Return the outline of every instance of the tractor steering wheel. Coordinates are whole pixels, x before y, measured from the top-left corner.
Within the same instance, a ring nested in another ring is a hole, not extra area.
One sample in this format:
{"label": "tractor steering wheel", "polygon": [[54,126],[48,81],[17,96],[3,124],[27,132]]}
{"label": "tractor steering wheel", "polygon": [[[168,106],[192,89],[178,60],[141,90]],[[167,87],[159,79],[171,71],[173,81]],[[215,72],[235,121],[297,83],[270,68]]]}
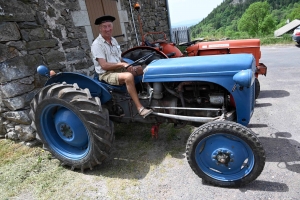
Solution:
{"label": "tractor steering wheel", "polygon": [[138,64],[142,65],[140,64],[142,64],[150,58],[156,53],[154,52],[149,54],[148,54],[140,58],[132,63],[125,67],[126,69],[131,66]]}
{"label": "tractor steering wheel", "polygon": [[150,43],[149,41],[145,40],[144,42],[146,46],[152,47],[156,47],[155,44]]}

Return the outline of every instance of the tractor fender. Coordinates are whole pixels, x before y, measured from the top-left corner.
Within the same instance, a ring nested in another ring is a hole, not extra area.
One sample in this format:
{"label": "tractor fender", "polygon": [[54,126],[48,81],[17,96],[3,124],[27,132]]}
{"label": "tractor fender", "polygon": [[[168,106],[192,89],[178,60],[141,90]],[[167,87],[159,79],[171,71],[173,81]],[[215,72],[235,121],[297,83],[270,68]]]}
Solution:
{"label": "tractor fender", "polygon": [[74,84],[76,83],[80,88],[85,89],[85,88],[89,89],[92,96],[95,97],[99,97],[101,101],[101,104],[104,104],[111,99],[111,95],[102,82],[99,81],[88,76],[82,74],[69,72],[62,72],[64,73],[59,73],[55,75],[48,79],[44,86],[49,85],[50,85],[54,83],[60,83],[65,82],[68,84]]}

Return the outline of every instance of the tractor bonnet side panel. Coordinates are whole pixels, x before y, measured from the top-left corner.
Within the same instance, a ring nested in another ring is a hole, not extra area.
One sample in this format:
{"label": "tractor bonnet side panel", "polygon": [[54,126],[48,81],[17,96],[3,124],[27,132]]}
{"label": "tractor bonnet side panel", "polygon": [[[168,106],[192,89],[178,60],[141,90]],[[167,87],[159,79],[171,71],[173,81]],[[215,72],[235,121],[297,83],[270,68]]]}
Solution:
{"label": "tractor bonnet side panel", "polygon": [[143,82],[161,82],[184,81],[200,81],[204,78],[216,77],[223,76],[230,76],[231,80],[233,75],[242,70],[251,69],[255,72],[255,65],[253,69],[254,57],[250,54],[228,54],[224,55],[203,56],[188,57],[178,58],[164,59],[156,60],[151,63],[145,68],[144,73]]}
{"label": "tractor bonnet side panel", "polygon": [[252,115],[254,106],[254,83],[251,87],[240,90],[239,87],[234,91],[232,91],[235,84],[233,80],[234,75],[242,70],[251,69],[254,75],[256,69],[254,57],[250,54],[227,54],[225,55],[203,56],[204,57],[199,56],[191,57],[164,59],[154,61],[147,66],[144,73],[143,82],[166,82],[197,81],[214,83],[223,87],[233,96],[235,103],[237,114],[237,122],[244,125],[248,124]]}

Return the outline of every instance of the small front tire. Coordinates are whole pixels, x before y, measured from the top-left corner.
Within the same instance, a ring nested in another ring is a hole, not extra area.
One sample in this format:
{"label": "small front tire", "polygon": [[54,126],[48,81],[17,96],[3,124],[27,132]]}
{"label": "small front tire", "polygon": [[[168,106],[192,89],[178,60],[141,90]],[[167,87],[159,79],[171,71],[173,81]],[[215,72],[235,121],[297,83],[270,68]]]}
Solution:
{"label": "small front tire", "polygon": [[255,99],[257,99],[260,93],[260,83],[258,79],[259,78],[255,78]]}
{"label": "small front tire", "polygon": [[212,122],[204,124],[195,130],[190,136],[187,143],[186,148],[187,159],[190,166],[197,175],[205,181],[213,185],[224,187],[238,187],[249,183],[256,179],[261,173],[265,164],[265,153],[261,143],[251,130],[239,124],[233,122],[225,121],[223,122]]}

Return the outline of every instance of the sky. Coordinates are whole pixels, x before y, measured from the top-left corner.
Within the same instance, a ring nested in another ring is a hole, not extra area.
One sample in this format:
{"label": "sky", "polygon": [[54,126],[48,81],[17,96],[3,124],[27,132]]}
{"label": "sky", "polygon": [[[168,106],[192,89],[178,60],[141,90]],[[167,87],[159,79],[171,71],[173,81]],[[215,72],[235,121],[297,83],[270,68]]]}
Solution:
{"label": "sky", "polygon": [[184,26],[185,23],[187,26],[196,24],[202,20],[204,18],[215,8],[223,2],[223,0],[168,0],[171,23],[172,27],[177,26]]}

